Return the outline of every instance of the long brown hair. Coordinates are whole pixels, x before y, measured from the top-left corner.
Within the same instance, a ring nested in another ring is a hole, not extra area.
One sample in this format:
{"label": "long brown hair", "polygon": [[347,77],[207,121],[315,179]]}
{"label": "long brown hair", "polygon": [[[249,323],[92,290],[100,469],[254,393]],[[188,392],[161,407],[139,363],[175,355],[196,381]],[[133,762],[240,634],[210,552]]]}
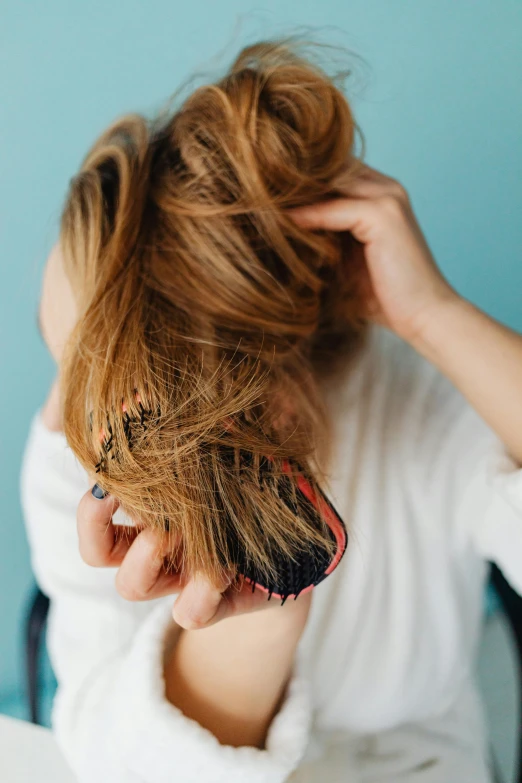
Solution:
{"label": "long brown hair", "polygon": [[[356,170],[358,159],[353,150],[357,126],[345,96],[331,78],[287,41],[257,43],[242,50],[223,79],[196,89],[175,111],[151,120],[135,113],[118,119],[96,140],[70,184],[61,219],[60,243],[80,314],[66,350],[62,376],[65,436],[83,466],[98,473],[98,480],[140,524],[180,532],[183,543],[183,568],[201,570],[211,578],[233,565],[226,535],[230,525],[256,565],[267,574],[272,572],[268,550],[274,543],[290,556],[314,541],[332,550],[325,528],[315,531],[258,482],[259,459],[270,454],[274,477],[287,458],[321,482],[321,448],[328,440],[328,425],[317,377],[333,366],[335,355],[355,353],[366,327],[357,286],[360,270],[348,235],[301,230],[284,210],[333,196],[333,181],[343,171]],[[237,456],[232,465],[222,458],[224,445]]]}

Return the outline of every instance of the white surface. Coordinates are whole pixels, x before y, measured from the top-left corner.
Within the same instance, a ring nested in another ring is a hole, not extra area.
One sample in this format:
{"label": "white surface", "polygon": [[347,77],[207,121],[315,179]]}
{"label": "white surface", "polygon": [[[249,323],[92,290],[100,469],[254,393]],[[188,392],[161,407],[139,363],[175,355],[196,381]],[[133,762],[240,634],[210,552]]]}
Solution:
{"label": "white surface", "polygon": [[0,716],[0,780],[4,783],[74,783],[75,778],[57,748],[53,736],[49,730],[22,721]]}

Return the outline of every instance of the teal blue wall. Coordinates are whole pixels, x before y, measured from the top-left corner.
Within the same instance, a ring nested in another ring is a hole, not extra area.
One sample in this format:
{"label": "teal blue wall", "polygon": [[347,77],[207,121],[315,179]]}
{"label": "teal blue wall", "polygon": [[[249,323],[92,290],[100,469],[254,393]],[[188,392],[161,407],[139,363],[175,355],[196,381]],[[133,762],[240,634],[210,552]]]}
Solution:
{"label": "teal blue wall", "polygon": [[284,0],[252,3],[242,0],[144,1],[3,0],[0,12],[0,412],[0,695],[12,694],[19,686],[20,618],[32,577],[19,507],[18,478],[20,459],[30,417],[43,400],[53,370],[36,330],[35,316],[42,265],[56,234],[57,219],[66,184],[94,136],[119,112],[152,109],[198,66],[211,64],[211,57],[224,52],[218,62],[224,65],[245,41],[305,25],[322,27],[321,38],[344,44],[363,56],[369,67],[357,65],[352,89],[355,110],[368,142],[367,162],[402,180],[409,190],[420,221],[442,270],[462,293],[504,322],[522,330],[522,85],[522,4],[517,0]]}

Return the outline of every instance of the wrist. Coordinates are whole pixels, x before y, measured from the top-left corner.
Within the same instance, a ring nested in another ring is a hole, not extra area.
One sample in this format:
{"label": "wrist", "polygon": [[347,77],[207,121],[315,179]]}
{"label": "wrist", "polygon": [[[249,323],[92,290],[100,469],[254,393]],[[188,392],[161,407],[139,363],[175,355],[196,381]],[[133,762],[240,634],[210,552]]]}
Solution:
{"label": "wrist", "polygon": [[419,312],[413,324],[401,336],[419,353],[432,362],[438,364],[443,356],[451,336],[464,318],[475,308],[471,303],[452,289],[450,289],[435,298]]}

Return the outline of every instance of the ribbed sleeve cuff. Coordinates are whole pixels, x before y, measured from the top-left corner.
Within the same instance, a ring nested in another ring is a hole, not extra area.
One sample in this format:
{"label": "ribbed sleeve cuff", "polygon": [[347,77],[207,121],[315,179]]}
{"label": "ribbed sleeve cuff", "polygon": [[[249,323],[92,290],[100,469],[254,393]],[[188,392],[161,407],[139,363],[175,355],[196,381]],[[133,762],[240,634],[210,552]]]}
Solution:
{"label": "ribbed sleeve cuff", "polygon": [[146,781],[153,780],[157,783],[170,783],[174,780],[194,783],[282,783],[298,765],[305,753],[310,732],[311,712],[308,684],[295,665],[282,706],[269,727],[265,748],[223,746],[212,733],[185,715],[166,700],[163,670],[163,659],[166,640],[176,627],[171,614],[172,600],[158,606],[142,625],[120,673],[111,710],[113,733],[112,741],[124,765]]}

